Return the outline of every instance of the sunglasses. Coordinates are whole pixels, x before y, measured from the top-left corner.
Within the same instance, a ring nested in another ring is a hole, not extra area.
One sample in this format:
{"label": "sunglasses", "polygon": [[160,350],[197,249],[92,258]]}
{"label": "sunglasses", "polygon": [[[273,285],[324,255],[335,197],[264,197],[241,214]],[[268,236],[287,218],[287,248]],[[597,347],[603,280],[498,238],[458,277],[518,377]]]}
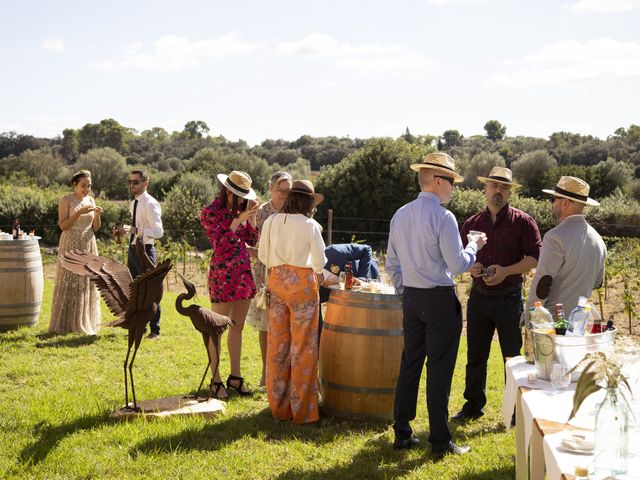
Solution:
{"label": "sunglasses", "polygon": [[434,178],[439,178],[447,181],[452,187],[454,186],[454,182],[453,178],[445,176],[435,175],[434,174]]}
{"label": "sunglasses", "polygon": [[130,180],[127,182],[131,185],[138,185],[144,182],[145,181],[137,180]]}

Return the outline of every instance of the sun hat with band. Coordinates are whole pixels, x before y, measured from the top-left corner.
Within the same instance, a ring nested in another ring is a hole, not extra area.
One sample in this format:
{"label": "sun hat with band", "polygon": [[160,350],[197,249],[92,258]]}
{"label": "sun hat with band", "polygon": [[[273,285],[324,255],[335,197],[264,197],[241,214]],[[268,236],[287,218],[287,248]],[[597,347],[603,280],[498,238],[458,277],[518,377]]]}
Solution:
{"label": "sun hat with band", "polygon": [[221,174],[217,174],[217,179],[236,196],[249,200],[254,200],[258,197],[255,192],[251,187],[252,183],[252,179],[247,173],[240,171],[232,171],[229,175]]}
{"label": "sun hat with band", "polygon": [[580,178],[569,176],[562,176],[553,190],[547,189],[543,189],[542,192],[553,195],[554,197],[563,198],[587,205],[588,206],[600,206],[599,202],[588,197],[590,189],[589,184]]}
{"label": "sun hat with band", "polygon": [[299,193],[309,195],[314,197],[314,207],[321,203],[324,199],[324,195],[315,192],[313,185],[309,180],[297,180],[293,182],[290,193]]}
{"label": "sun hat with band", "polygon": [[434,153],[430,153],[425,156],[420,163],[411,164],[410,168],[417,172],[425,168],[434,170],[445,173],[453,177],[454,182],[459,183],[464,181],[463,177],[455,172],[455,162],[453,158],[447,154],[442,152],[438,152]]}
{"label": "sun hat with band", "polygon": [[506,185],[512,186],[513,188],[517,188],[521,186],[521,185],[513,181],[512,176],[512,172],[509,168],[498,166],[494,166],[491,170],[488,177],[477,176],[477,178],[480,182],[485,184],[490,182],[494,182]]}

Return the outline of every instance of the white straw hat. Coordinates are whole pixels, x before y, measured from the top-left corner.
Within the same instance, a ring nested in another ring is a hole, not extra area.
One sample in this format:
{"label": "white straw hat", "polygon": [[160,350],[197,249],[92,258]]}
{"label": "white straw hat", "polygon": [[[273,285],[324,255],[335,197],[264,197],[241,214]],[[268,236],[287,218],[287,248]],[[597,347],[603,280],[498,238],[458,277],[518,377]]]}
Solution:
{"label": "white straw hat", "polygon": [[253,200],[257,198],[255,191],[251,187],[252,183],[252,179],[247,173],[240,171],[232,171],[229,175],[221,174],[217,174],[217,179],[236,196],[249,200]]}

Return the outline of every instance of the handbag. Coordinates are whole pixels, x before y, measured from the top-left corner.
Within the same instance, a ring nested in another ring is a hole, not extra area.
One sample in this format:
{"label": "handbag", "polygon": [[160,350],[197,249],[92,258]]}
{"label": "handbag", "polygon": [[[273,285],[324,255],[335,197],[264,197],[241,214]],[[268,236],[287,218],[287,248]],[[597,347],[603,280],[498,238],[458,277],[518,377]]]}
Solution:
{"label": "handbag", "polygon": [[[270,294],[268,289],[266,283],[268,283],[268,275],[269,271],[268,266],[268,256],[267,256],[265,268],[265,284],[256,295],[254,298],[256,306],[259,310],[268,310],[269,306],[270,298]],[[268,235],[270,235],[271,225],[270,225],[269,231]],[[268,255],[268,250],[266,254]]]}

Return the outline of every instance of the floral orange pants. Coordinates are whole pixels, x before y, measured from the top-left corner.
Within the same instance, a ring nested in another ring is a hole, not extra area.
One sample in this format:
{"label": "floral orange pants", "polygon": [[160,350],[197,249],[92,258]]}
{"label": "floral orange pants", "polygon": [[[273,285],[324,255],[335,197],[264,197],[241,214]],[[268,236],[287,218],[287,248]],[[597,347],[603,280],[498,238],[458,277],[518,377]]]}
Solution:
{"label": "floral orange pants", "polygon": [[318,365],[318,316],[319,304],[318,287],[315,275],[312,269],[283,265],[270,270],[268,282],[270,297],[266,376],[266,387],[269,404],[274,417],[282,420],[291,419],[296,424],[309,423],[319,420],[317,375]]}

